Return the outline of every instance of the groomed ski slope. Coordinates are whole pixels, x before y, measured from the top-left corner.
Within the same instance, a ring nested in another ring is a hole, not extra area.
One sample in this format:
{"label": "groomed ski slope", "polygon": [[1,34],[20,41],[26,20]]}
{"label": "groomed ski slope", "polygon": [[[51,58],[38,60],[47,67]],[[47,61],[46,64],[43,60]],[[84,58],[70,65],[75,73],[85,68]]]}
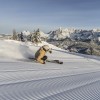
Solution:
{"label": "groomed ski slope", "polygon": [[[91,56],[87,56],[85,57],[79,54],[71,54],[52,45],[45,42],[43,42],[37,46],[29,42],[25,43],[20,42],[11,40],[4,40],[0,41],[0,91],[0,100],[100,100],[100,61],[92,58]],[[63,61],[65,63],[62,65],[51,63],[41,64],[34,62],[29,61],[27,57],[33,57],[37,49],[44,44],[48,44],[53,49],[53,53],[51,54],[47,54],[50,60],[51,59],[58,59]]]}

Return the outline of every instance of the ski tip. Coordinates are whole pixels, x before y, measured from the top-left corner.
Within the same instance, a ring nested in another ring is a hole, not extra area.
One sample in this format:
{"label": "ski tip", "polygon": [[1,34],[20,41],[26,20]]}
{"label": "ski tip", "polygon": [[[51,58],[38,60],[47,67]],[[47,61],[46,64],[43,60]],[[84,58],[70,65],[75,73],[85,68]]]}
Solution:
{"label": "ski tip", "polygon": [[63,62],[59,62],[59,64],[63,64]]}

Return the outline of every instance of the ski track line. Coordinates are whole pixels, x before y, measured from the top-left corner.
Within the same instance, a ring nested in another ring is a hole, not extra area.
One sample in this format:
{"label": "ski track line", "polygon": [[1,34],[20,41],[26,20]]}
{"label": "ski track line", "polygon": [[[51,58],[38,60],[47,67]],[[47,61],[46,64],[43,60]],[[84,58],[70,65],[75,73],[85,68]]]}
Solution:
{"label": "ski track line", "polygon": [[100,98],[100,86],[99,88],[100,80],[100,72],[90,72],[92,73],[87,73],[75,75],[65,76],[57,77],[53,78],[49,78],[31,81],[21,82],[10,84],[0,85],[0,100],[99,100]]}
{"label": "ski track line", "polygon": [[87,75],[91,73],[100,73],[100,71],[95,71],[97,72],[93,71],[80,73],[71,73],[73,72],[69,73],[66,73],[66,71],[62,71],[62,72],[58,70],[58,72],[52,71],[49,72],[47,71],[44,72],[40,71],[37,73],[36,71],[33,75],[33,72],[28,73],[28,77],[27,74],[27,72],[23,72],[23,75],[21,72],[21,74],[17,72],[15,73],[17,74],[13,73],[6,73],[0,74],[0,86],[4,85],[15,84],[19,84],[24,82],[28,82],[42,80],[51,79],[65,77],[75,76],[87,74]]}
{"label": "ski track line", "polygon": [[40,100],[44,99],[42,100],[100,100],[100,89],[99,84],[100,86],[100,80],[90,83],[80,86],[67,90],[59,93],[48,96],[44,98],[40,99]]}
{"label": "ski track line", "polygon": [[34,71],[39,71],[52,70],[62,70],[59,68],[54,68],[56,69],[52,68],[54,69],[33,69],[21,70],[4,70],[6,71],[2,70],[1,69],[0,73],[11,72],[21,72]]}

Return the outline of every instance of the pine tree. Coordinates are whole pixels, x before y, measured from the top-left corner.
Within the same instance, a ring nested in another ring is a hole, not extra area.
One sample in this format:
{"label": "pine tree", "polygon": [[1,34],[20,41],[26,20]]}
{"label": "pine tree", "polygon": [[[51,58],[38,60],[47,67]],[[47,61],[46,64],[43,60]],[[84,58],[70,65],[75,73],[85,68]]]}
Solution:
{"label": "pine tree", "polygon": [[34,32],[32,38],[32,42],[36,43],[37,44],[41,42],[40,31],[38,28],[37,31]]}
{"label": "pine tree", "polygon": [[15,29],[13,29],[13,40],[17,40],[17,34]]}

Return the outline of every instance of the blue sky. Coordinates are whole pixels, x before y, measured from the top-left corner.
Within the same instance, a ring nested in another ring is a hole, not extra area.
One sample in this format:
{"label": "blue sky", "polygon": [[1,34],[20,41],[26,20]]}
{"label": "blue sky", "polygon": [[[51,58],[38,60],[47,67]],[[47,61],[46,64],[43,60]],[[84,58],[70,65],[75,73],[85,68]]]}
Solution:
{"label": "blue sky", "polygon": [[50,30],[54,30],[60,27],[69,28],[85,29],[100,28],[100,0],[0,0],[0,33],[11,33],[13,29],[15,29],[19,32],[25,30],[34,31],[34,29],[40,28],[41,30],[45,32],[49,32]]}

